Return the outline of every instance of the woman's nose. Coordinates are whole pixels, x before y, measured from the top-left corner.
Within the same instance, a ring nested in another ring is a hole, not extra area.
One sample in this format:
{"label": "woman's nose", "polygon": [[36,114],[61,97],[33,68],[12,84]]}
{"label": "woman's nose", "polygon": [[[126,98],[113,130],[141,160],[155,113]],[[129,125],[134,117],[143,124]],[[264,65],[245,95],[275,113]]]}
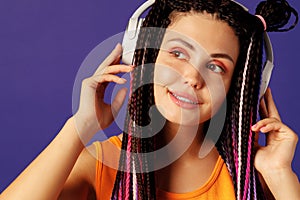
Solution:
{"label": "woman's nose", "polygon": [[201,89],[205,84],[205,82],[203,78],[200,70],[195,67],[191,65],[190,66],[186,66],[183,72],[184,83],[189,85],[190,86],[196,89]]}

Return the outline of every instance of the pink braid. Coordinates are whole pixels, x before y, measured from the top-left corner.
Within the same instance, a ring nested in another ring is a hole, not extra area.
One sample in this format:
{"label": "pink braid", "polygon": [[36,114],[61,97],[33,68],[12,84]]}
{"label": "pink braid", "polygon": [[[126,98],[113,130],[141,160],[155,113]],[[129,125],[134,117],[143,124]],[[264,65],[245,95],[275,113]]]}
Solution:
{"label": "pink braid", "polygon": [[245,67],[243,73],[243,79],[242,83],[240,100],[239,109],[239,114],[238,139],[238,165],[237,184],[237,199],[239,200],[241,199],[240,194],[241,196],[241,181],[240,183],[241,177],[242,158],[242,149],[241,145],[242,141],[242,117],[244,96],[244,92],[246,77],[248,66],[250,51],[252,47],[253,38],[251,36],[251,40],[247,51],[247,58],[245,63]]}
{"label": "pink braid", "polygon": [[[250,187],[249,188],[250,178],[251,171],[250,166],[252,165],[250,165],[252,146],[252,131],[250,130],[248,142],[248,145],[247,160],[246,177],[245,182],[243,200],[246,200],[247,192],[249,192],[248,190]],[[252,125],[252,113],[251,111],[250,126],[251,127]]]}

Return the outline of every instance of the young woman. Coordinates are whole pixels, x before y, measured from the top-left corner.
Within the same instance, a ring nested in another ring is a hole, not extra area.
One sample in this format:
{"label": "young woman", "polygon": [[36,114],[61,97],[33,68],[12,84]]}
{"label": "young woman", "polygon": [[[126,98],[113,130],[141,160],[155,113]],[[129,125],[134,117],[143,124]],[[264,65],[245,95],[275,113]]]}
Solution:
{"label": "young woman", "polygon": [[[138,40],[138,48],[135,52],[133,66],[119,64],[122,49],[119,44],[99,67],[93,76],[83,81],[82,85],[80,105],[77,113],[69,119],[57,136],[48,146],[1,195],[0,199],[164,199],[300,199],[300,185],[297,177],[290,167],[297,142],[297,135],[281,121],[269,88],[261,101],[259,94],[262,67],[263,41],[263,31],[286,31],[293,28],[283,29],[293,13],[297,18],[297,12],[285,1],[266,1],[259,4],[256,11],[257,16],[249,14],[241,5],[229,0],[212,1],[156,0],[144,22]],[[119,90],[111,106],[103,102],[103,95],[108,82],[123,84],[127,81],[116,75],[121,72],[132,74],[129,104],[123,134],[103,142],[97,142],[85,149],[84,146],[96,132],[109,126],[118,112],[126,95],[126,90]],[[267,133],[266,146],[260,147],[257,143],[258,132]],[[264,119],[257,121],[258,109]],[[214,124],[222,124],[219,132],[215,128]]]}

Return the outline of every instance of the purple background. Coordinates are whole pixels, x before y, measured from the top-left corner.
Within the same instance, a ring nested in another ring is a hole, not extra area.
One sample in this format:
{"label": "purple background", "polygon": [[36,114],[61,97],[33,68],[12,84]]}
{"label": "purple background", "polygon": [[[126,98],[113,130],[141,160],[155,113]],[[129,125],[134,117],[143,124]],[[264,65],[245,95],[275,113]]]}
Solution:
{"label": "purple background", "polygon": [[[121,32],[125,29],[128,19],[137,6],[141,4],[144,0],[91,0],[87,1],[71,0],[31,0],[27,1],[19,0],[2,0],[0,4],[0,115],[1,134],[0,145],[0,192],[40,153],[55,136],[68,118],[72,115],[72,90],[77,71],[85,58],[91,50],[104,40],[111,36]],[[298,118],[300,107],[298,102],[300,98],[298,77],[300,73],[300,66],[297,59],[300,54],[299,38],[300,27],[288,33],[270,33],[275,52],[275,67],[271,83],[273,93],[284,122],[293,128],[295,132],[300,133],[300,126]],[[293,166],[298,175],[300,175],[300,148],[298,144]],[[244,0],[240,2],[249,7],[252,13],[258,1],[247,2]],[[300,2],[296,0],[289,0],[290,4],[300,11]]]}

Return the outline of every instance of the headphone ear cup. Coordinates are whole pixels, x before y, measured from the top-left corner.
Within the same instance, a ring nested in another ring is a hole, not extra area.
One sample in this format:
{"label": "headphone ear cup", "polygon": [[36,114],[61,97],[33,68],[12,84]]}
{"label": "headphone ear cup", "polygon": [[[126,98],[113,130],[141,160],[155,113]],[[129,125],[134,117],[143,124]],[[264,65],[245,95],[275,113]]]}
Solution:
{"label": "headphone ear cup", "polygon": [[264,32],[264,41],[266,56],[267,57],[264,66],[262,74],[261,83],[260,89],[259,98],[262,98],[266,91],[270,81],[274,65],[273,59],[274,61],[273,50],[272,45],[269,37],[267,33],[268,32]]}
{"label": "headphone ear cup", "polygon": [[136,19],[130,19],[126,30],[124,33],[122,44],[123,49],[122,58],[122,62],[129,65],[133,64],[134,52],[136,48],[136,45],[139,34],[140,29],[144,20],[145,19],[141,18],[138,21],[138,22],[135,29],[131,29],[128,27],[132,27],[132,23],[136,23]]}
{"label": "headphone ear cup", "polygon": [[272,72],[274,65],[273,63],[268,60],[267,60],[263,69],[261,83],[260,90],[260,94],[259,92],[260,96],[258,97],[262,98],[266,91],[270,81]]}

